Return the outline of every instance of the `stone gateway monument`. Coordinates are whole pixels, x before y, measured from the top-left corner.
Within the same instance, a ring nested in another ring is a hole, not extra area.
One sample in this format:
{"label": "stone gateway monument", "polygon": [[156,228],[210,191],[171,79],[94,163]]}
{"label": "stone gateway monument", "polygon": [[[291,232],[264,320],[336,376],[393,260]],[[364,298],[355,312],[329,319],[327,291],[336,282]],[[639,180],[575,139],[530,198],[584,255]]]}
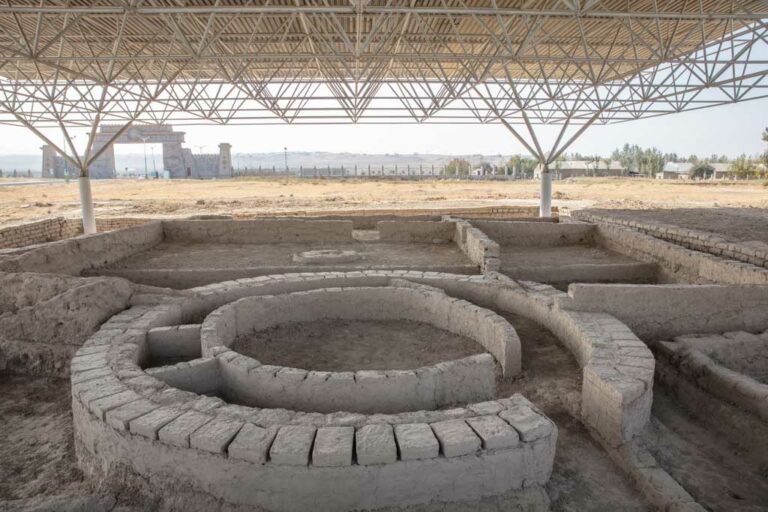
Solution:
{"label": "stone gateway monument", "polygon": [[[115,164],[114,144],[162,144],[163,156],[163,170],[168,171],[171,178],[219,178],[232,176],[231,144],[225,143],[219,144],[219,154],[193,154],[191,150],[182,146],[185,133],[174,131],[171,125],[135,125],[124,132],[89,168],[90,176],[97,179],[113,178],[117,176]],[[42,176],[49,178],[64,178],[67,170],[64,158],[49,144],[41,147],[43,153],[42,164]],[[123,125],[103,125],[94,140],[94,151],[98,151],[121,129]],[[76,171],[71,168],[70,175]]]}

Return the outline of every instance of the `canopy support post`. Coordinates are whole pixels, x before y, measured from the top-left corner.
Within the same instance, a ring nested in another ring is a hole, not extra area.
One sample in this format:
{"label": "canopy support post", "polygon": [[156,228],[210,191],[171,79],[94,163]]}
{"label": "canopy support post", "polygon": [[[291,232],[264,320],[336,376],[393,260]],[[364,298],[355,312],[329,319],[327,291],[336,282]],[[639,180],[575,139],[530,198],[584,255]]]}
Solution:
{"label": "canopy support post", "polygon": [[82,169],[78,180],[79,194],[82,218],[83,233],[87,235],[94,234],[97,232],[90,178],[86,169]]}
{"label": "canopy support post", "polygon": [[549,164],[544,162],[540,164],[540,175],[541,179],[540,188],[540,195],[539,218],[552,218],[552,177],[549,168]]}

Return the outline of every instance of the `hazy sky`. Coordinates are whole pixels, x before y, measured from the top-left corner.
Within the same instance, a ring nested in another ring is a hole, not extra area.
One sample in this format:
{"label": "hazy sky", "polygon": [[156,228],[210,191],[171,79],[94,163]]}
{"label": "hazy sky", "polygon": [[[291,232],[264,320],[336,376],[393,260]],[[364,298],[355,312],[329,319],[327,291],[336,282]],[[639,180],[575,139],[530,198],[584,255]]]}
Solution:
{"label": "hazy sky", "polygon": [[[186,132],[186,145],[196,153],[201,150],[196,146],[205,145],[203,152],[216,152],[218,142],[231,142],[234,153],[282,151],[285,145],[289,151],[313,151],[375,153],[513,154],[526,152],[502,125],[396,125],[368,125],[298,126],[276,125],[272,126],[194,126],[177,128]],[[768,99],[754,101],[614,125],[590,127],[568,151],[605,155],[627,142],[685,155],[691,154],[708,155],[715,153],[736,156],[742,153],[755,154],[766,149],[760,134],[768,125]],[[38,154],[41,141],[24,128],[0,126],[0,154]],[[119,152],[141,153],[141,146],[121,146]],[[85,145],[86,132],[80,129],[76,142],[79,148]],[[54,130],[46,133],[59,143],[62,136]]]}

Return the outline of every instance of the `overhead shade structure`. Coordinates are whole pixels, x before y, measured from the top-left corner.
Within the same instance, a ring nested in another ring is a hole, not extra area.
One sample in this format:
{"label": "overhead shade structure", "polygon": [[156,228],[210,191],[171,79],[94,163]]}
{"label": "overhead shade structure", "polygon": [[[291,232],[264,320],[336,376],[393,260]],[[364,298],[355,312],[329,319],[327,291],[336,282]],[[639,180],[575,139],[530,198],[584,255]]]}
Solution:
{"label": "overhead shade structure", "polygon": [[[88,178],[89,165],[100,155],[92,143],[101,123],[119,123],[126,129],[133,123],[216,124],[262,124],[397,123],[500,124],[540,162],[542,181],[541,215],[550,216],[551,183],[548,166],[592,124],[616,123],[766,97],[768,93],[768,2],[762,0],[259,0],[15,0],[0,7],[0,122],[25,126],[63,154],[80,171],[86,233],[95,230]],[[84,127],[90,132],[83,155],[77,152],[68,131]],[[540,137],[544,125],[557,127],[550,141]],[[63,136],[52,141],[43,128],[60,128]]]}

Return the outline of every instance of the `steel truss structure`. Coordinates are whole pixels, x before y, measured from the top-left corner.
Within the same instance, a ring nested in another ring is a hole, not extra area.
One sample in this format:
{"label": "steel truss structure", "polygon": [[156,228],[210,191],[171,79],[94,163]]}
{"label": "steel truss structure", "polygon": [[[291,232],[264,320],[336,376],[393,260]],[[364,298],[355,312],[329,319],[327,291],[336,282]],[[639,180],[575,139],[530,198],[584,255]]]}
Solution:
{"label": "steel truss structure", "polygon": [[[614,123],[766,97],[768,87],[768,0],[55,0],[9,0],[0,7],[0,123],[25,126],[61,152],[87,177],[89,165],[100,155],[92,142],[101,123],[170,123],[179,124],[478,123],[502,123],[545,167],[561,154],[592,124]],[[83,155],[75,149],[69,129],[87,128],[90,135]],[[540,125],[559,126],[555,141],[545,148],[537,134]],[[52,127],[61,129],[65,143],[61,148],[40,130]]]}

